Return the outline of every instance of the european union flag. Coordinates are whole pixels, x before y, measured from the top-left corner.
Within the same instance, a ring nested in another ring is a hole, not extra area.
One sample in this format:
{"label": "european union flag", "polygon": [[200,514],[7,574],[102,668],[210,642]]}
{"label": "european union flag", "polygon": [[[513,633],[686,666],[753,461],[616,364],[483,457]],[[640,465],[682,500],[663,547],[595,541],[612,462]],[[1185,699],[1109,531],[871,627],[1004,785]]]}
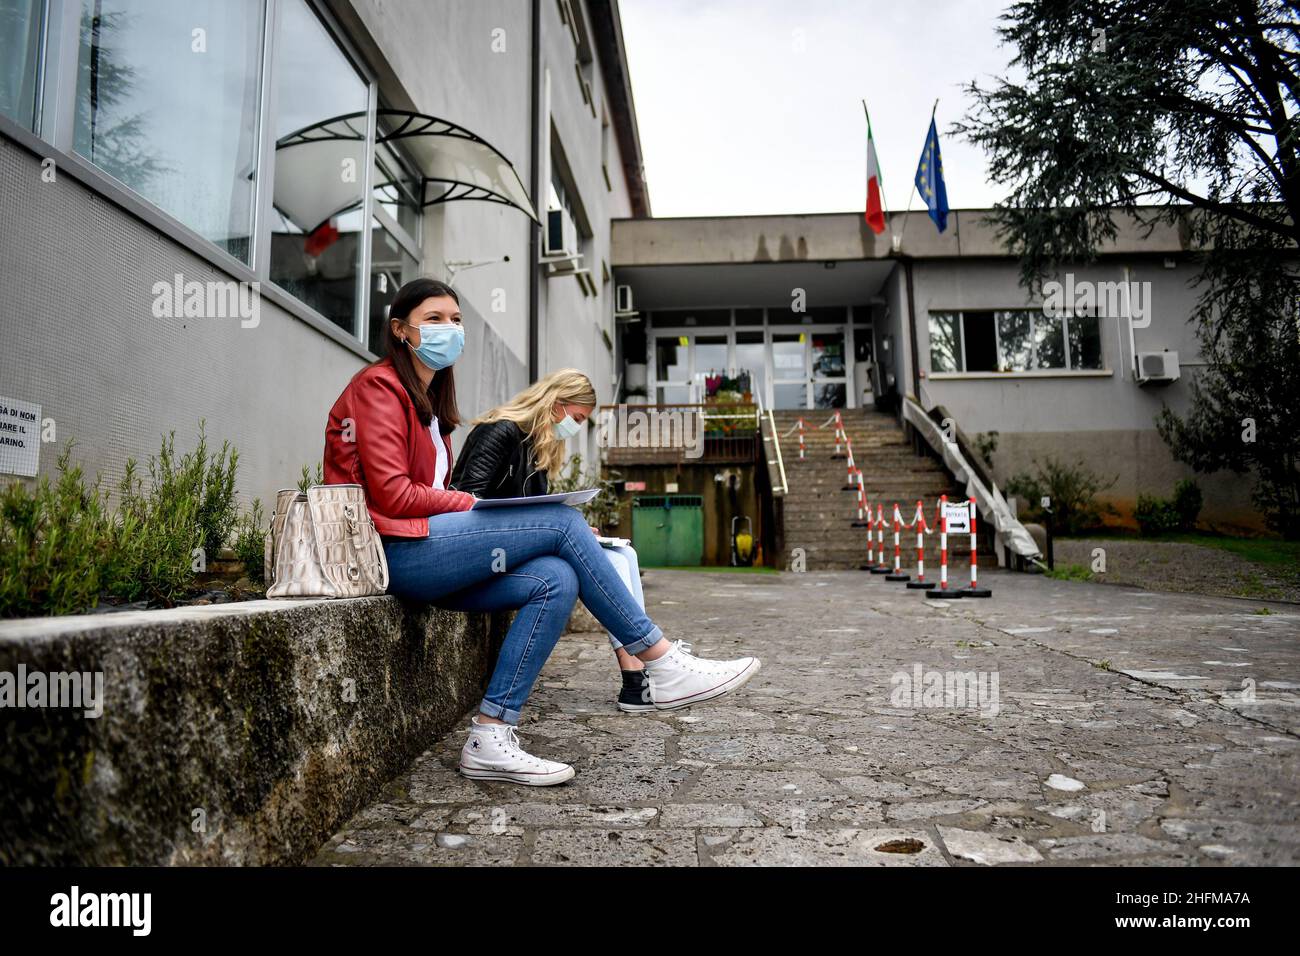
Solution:
{"label": "european union flag", "polygon": [[941,234],[946,228],[949,207],[946,193],[940,149],[935,121],[933,117],[915,178],[915,185],[928,208],[929,214]]}

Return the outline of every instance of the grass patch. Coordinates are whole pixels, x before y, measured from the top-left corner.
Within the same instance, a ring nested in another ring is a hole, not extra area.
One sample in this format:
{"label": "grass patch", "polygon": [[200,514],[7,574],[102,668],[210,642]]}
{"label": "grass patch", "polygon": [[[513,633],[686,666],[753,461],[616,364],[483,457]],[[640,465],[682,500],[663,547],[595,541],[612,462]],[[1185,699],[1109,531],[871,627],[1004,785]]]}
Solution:
{"label": "grass patch", "polygon": [[1044,571],[1045,576],[1055,580],[1064,580],[1087,581],[1092,580],[1092,574],[1088,566],[1077,564],[1058,564],[1055,568]]}

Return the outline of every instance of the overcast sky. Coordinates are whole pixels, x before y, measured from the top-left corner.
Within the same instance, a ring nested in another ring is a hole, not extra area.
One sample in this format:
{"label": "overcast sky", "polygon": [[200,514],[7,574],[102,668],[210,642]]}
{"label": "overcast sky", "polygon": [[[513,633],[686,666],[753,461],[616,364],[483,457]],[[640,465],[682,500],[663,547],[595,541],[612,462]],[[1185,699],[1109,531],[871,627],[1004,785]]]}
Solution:
{"label": "overcast sky", "polygon": [[1004,73],[1011,52],[997,43],[996,22],[1006,0],[619,0],[653,213],[658,216],[861,211],[865,204],[866,127],[861,100],[868,100],[889,210],[906,208],[935,98],[949,203],[952,208],[985,207],[1000,198],[988,181],[984,154],[943,131],[969,107],[960,85]]}

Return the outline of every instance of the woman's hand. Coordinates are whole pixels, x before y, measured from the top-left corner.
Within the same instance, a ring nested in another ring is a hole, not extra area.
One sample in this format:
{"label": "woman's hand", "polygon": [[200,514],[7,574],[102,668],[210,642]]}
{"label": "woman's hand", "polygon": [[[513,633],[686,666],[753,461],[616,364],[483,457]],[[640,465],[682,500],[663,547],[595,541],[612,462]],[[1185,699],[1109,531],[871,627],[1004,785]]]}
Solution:
{"label": "woman's hand", "polygon": [[589,526],[594,535],[600,536],[601,532],[596,526]]}

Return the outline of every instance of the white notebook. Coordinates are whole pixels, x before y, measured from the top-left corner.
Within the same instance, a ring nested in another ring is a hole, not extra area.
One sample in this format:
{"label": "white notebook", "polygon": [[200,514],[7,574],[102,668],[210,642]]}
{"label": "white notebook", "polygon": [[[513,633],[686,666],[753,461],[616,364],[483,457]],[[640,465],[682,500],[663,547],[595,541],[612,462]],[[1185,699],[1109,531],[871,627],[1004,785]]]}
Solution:
{"label": "white notebook", "polygon": [[601,491],[598,487],[570,492],[520,497],[488,499],[477,499],[471,510],[488,508],[533,505],[551,503],[560,503],[575,506],[583,504],[591,500]]}

